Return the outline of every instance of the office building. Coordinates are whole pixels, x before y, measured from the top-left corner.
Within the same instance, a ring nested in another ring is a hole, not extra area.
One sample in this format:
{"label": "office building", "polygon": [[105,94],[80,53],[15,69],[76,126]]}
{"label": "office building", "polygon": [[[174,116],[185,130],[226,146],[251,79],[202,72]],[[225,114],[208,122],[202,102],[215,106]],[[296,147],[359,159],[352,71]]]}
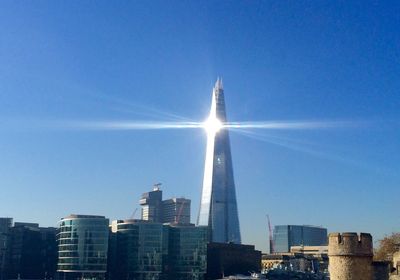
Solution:
{"label": "office building", "polygon": [[174,223],[189,224],[190,222],[190,218],[191,200],[183,198],[173,198],[165,200],[162,201],[163,223]]}
{"label": "office building", "polygon": [[225,106],[224,93],[222,81],[218,79],[213,90],[211,109],[209,118],[205,125],[207,129],[208,134],[205,165],[202,193],[199,214],[197,224],[203,226],[208,226],[210,231],[210,241],[223,243],[230,242],[240,244],[241,240],[236,197],[230,145],[229,134],[228,129],[223,127],[223,124],[227,122]]}
{"label": "office building", "polygon": [[255,250],[255,246],[229,243],[209,243],[207,246],[207,279],[211,280],[216,279],[220,279],[226,276],[240,274],[245,275],[251,272],[260,272],[261,268],[261,251]]}
{"label": "office building", "polygon": [[5,278],[5,272],[6,252],[8,247],[10,230],[12,226],[12,218],[0,218],[0,278],[1,280]]}
{"label": "office building", "polygon": [[163,267],[163,260],[167,253],[167,249],[168,235],[163,232],[168,230],[161,223],[157,223],[140,220],[128,219],[130,220],[117,220],[112,222],[111,229],[109,255],[109,279],[140,280],[155,280],[162,279]]}
{"label": "office building", "polygon": [[290,252],[290,248],[293,246],[326,246],[328,242],[327,241],[327,229],[321,227],[301,225],[279,225],[274,227],[273,235],[274,245],[274,253],[285,253]]}
{"label": "office building", "polygon": [[57,272],[59,279],[63,279],[67,280],[71,279],[92,279],[101,280],[105,279],[107,267],[107,259],[109,228],[109,220],[103,216],[83,215],[71,215],[62,219],[59,223],[59,233],[57,234],[58,248],[58,259]]}
{"label": "office building", "polygon": [[142,207],[142,211],[141,216],[143,221],[144,220],[158,223],[162,223],[162,192],[159,187],[159,184],[156,184],[153,190],[154,191],[143,193],[141,198],[139,202]]}
{"label": "office building", "polygon": [[205,278],[207,263],[207,252],[208,232],[208,228],[203,226],[195,226],[192,224],[185,225],[175,224],[170,224],[168,228],[168,248],[167,269],[168,267],[167,275],[167,279],[174,280],[184,280],[203,279]]}
{"label": "office building", "polygon": [[164,224],[132,219],[126,220],[117,220],[112,222],[111,228],[109,247],[108,275],[110,280],[118,280],[122,279],[133,280],[156,280],[161,279],[178,280],[203,279],[206,272],[207,248],[207,241],[208,231],[206,227],[197,227],[192,224],[178,224],[176,223]]}
{"label": "office building", "polygon": [[55,277],[57,257],[56,228],[39,227],[39,225],[35,223],[20,223],[16,222],[13,227],[10,228],[9,234],[8,247],[6,251],[5,274],[5,279],[49,279]]}
{"label": "office building", "polygon": [[142,212],[141,219],[146,221],[158,223],[179,223],[186,224],[190,223],[190,212],[191,202],[189,199],[181,198],[174,198],[163,200],[162,191],[159,187],[162,184],[156,184],[153,190],[154,191],[143,193],[141,198],[139,202],[142,207]]}

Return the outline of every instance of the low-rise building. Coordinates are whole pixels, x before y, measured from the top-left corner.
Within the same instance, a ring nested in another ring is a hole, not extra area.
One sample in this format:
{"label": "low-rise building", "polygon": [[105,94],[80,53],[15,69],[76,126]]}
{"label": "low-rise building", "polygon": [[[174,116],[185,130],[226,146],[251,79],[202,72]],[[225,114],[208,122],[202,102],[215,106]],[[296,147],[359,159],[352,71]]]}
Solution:
{"label": "low-rise building", "polygon": [[230,243],[209,243],[207,246],[207,279],[218,279],[227,276],[238,274],[247,274],[250,272],[261,272],[261,251],[255,250],[255,246],[251,245],[247,245]]}
{"label": "low-rise building", "polygon": [[13,227],[10,228],[8,238],[9,238],[6,252],[5,269],[5,279],[47,279],[55,277],[57,257],[56,228],[39,227],[39,224],[33,223],[20,223],[16,222]]}
{"label": "low-rise building", "polygon": [[327,271],[329,262],[328,254],[318,254],[316,255],[300,253],[283,253],[281,254],[263,254],[261,263],[263,271],[267,271],[275,268],[287,270],[305,272],[313,272],[318,273],[322,272]]}
{"label": "low-rise building", "polygon": [[328,246],[291,246],[290,249],[290,253],[299,253],[307,255],[319,256],[324,255],[328,255]]}
{"label": "low-rise building", "polygon": [[390,277],[390,280],[400,280],[400,251],[393,253],[393,258],[392,262],[393,270]]}

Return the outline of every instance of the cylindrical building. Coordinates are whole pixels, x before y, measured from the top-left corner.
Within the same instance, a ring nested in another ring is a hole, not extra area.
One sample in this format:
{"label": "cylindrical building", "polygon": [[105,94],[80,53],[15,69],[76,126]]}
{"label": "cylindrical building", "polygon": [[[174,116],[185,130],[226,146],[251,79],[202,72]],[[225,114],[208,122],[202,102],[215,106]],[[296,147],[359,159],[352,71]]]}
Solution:
{"label": "cylindrical building", "polygon": [[58,245],[58,260],[57,271],[59,279],[93,279],[100,280],[105,279],[105,275],[107,270],[107,257],[109,228],[109,220],[103,216],[81,215],[71,215],[62,219],[59,223],[59,231],[57,235]]}
{"label": "cylindrical building", "polygon": [[373,253],[372,236],[368,233],[362,233],[358,236],[357,233],[331,233],[329,236],[329,244],[328,248],[330,280],[373,280],[372,263]]}

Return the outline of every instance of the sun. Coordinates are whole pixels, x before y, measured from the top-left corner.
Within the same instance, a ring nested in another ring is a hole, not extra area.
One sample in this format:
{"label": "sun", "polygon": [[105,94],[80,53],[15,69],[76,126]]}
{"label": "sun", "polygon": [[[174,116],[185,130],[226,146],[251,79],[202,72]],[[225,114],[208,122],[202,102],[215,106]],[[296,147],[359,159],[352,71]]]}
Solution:
{"label": "sun", "polygon": [[203,124],[204,129],[207,131],[207,134],[212,135],[214,135],[223,128],[223,124],[222,123],[219,119],[214,116],[210,116]]}

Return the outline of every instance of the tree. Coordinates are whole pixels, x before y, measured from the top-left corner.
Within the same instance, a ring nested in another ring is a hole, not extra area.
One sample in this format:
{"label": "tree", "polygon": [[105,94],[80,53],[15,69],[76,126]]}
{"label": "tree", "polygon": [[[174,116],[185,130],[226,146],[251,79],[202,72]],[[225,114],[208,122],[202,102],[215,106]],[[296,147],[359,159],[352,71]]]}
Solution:
{"label": "tree", "polygon": [[400,250],[400,232],[396,233],[393,233],[390,235],[384,237],[383,239],[379,240],[379,245],[377,249],[375,249],[374,256],[374,260],[379,260],[392,261],[393,253],[394,253]]}

